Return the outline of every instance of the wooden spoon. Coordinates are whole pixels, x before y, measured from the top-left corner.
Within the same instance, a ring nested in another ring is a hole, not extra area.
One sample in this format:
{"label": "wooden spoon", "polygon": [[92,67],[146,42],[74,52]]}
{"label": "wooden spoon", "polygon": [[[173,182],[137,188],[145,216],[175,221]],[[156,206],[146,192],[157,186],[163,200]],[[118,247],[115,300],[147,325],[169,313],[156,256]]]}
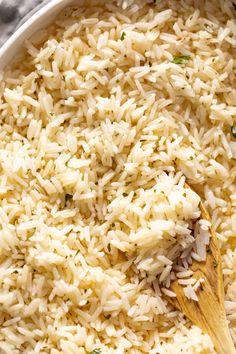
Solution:
{"label": "wooden spoon", "polygon": [[[211,235],[209,247],[207,253],[206,261],[202,262],[193,261],[193,262],[190,268],[193,272],[193,277],[196,279],[202,278],[205,280],[197,290],[198,302],[187,299],[184,293],[182,285],[178,284],[177,280],[174,280],[171,285],[171,290],[175,292],[176,298],[168,298],[168,301],[177,309],[183,312],[186,317],[194,324],[198,326],[211,337],[216,350],[218,354],[236,354],[236,351],[228,327],[224,305],[224,292],[222,270],[221,257],[217,237],[213,228],[211,225],[210,230]],[[211,221],[208,213],[202,202],[200,202],[201,218]]]}

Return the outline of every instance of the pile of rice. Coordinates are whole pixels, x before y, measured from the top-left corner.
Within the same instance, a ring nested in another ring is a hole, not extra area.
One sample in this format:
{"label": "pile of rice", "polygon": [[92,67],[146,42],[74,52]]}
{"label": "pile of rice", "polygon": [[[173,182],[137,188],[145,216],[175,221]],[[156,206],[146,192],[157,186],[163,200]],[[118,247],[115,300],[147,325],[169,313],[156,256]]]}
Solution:
{"label": "pile of rice", "polygon": [[[221,247],[226,298],[225,306],[232,336],[236,343],[236,137],[232,134],[236,112],[236,11],[231,0],[161,0],[144,2],[140,0],[92,0],[79,2],[78,8],[67,8],[50,28],[37,34],[33,41],[26,44],[27,52],[14,67],[7,68],[0,79],[0,353],[102,354],[215,353],[210,338],[169,305],[166,296],[175,296],[170,287],[171,279],[178,278],[184,289],[186,296],[196,301],[199,282],[195,283],[188,268],[193,259],[201,262],[206,256],[206,248],[209,241],[208,222],[200,219],[199,201],[201,197],[211,216]],[[185,178],[197,193],[185,186]]]}

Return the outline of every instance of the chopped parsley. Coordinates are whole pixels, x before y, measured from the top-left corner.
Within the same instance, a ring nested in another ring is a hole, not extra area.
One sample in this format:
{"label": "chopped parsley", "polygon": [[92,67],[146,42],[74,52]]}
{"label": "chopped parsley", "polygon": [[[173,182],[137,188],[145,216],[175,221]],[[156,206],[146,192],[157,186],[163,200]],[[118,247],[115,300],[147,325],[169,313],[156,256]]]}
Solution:
{"label": "chopped parsley", "polygon": [[172,63],[177,64],[185,64],[190,60],[190,56],[188,55],[182,55],[178,56],[175,56],[173,60],[172,59]]}
{"label": "chopped parsley", "polygon": [[234,138],[236,138],[236,126],[231,126],[231,132]]}
{"label": "chopped parsley", "polygon": [[101,349],[95,349],[88,354],[101,354]]}
{"label": "chopped parsley", "polygon": [[[126,32],[122,32],[120,39],[121,41],[125,41],[123,40],[125,39],[127,35]],[[96,353],[95,352],[95,354],[96,354]]]}

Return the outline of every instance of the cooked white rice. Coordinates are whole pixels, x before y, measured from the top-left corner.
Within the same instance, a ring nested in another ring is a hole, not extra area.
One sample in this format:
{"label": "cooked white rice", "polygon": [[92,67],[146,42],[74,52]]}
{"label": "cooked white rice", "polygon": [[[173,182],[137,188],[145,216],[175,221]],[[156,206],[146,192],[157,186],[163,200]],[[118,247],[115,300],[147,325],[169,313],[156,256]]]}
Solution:
{"label": "cooked white rice", "polygon": [[192,260],[203,261],[206,256],[206,247],[209,242],[208,221],[199,219],[199,196],[184,186],[185,178],[201,197],[210,214],[221,245],[226,300],[225,305],[232,337],[236,343],[236,255],[235,246],[236,224],[236,140],[230,129],[236,122],[236,94],[235,57],[236,35],[235,10],[230,0],[161,0],[144,2],[140,0],[92,0],[80,1],[81,7],[66,9],[51,28],[37,34],[33,40],[27,43],[27,53],[14,67],[7,68],[0,78],[0,223],[1,227],[0,252],[0,353],[68,353],[85,354],[100,348],[102,354],[213,353],[214,349],[210,338],[169,305],[166,296],[175,297],[170,287],[171,280],[176,279],[184,287],[185,296],[196,301],[201,279],[195,281],[188,267]]}

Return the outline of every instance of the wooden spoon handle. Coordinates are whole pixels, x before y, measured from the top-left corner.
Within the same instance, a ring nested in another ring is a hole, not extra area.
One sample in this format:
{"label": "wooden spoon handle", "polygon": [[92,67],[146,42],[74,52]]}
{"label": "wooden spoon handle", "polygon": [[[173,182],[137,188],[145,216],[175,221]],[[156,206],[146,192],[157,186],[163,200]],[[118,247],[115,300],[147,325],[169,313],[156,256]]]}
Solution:
{"label": "wooden spoon handle", "polygon": [[212,336],[212,341],[214,338],[214,344],[218,354],[235,354],[236,352],[229,330],[227,326],[221,326],[220,331],[216,338],[216,335]]}
{"label": "wooden spoon handle", "polygon": [[215,347],[218,354],[236,354],[236,351],[230,334],[224,309],[222,304],[219,304],[217,296],[212,292],[212,289],[206,279],[203,286],[207,288],[206,292],[210,295],[209,297],[204,294],[199,292],[199,307],[201,312],[204,317],[202,326],[205,327],[207,333],[210,335]]}
{"label": "wooden spoon handle", "polygon": [[236,354],[236,351],[228,327],[223,303],[219,301],[218,297],[208,279],[202,270],[197,270],[193,276],[197,279],[205,279],[198,292],[198,302],[190,300],[186,301],[185,295],[182,289],[177,282],[173,283],[172,288],[177,293],[177,299],[173,297],[172,302],[175,307],[180,309],[193,323],[197,325],[210,335],[216,350],[218,354]]}
{"label": "wooden spoon handle", "polygon": [[[169,301],[178,309],[184,313],[186,317],[192,321],[196,325],[200,327],[204,332],[209,334],[212,340],[218,354],[236,354],[236,351],[230,333],[227,322],[224,306],[224,290],[222,272],[221,256],[218,243],[217,237],[213,227],[211,225],[210,230],[211,235],[209,247],[207,251],[206,262],[199,262],[193,261],[190,269],[193,271],[193,276],[196,280],[203,279],[203,281],[197,291],[198,301],[194,301],[186,298],[182,286],[175,279],[171,284],[171,289],[176,294],[176,298],[169,298]],[[200,203],[201,217],[211,222],[210,217],[202,202]]]}

